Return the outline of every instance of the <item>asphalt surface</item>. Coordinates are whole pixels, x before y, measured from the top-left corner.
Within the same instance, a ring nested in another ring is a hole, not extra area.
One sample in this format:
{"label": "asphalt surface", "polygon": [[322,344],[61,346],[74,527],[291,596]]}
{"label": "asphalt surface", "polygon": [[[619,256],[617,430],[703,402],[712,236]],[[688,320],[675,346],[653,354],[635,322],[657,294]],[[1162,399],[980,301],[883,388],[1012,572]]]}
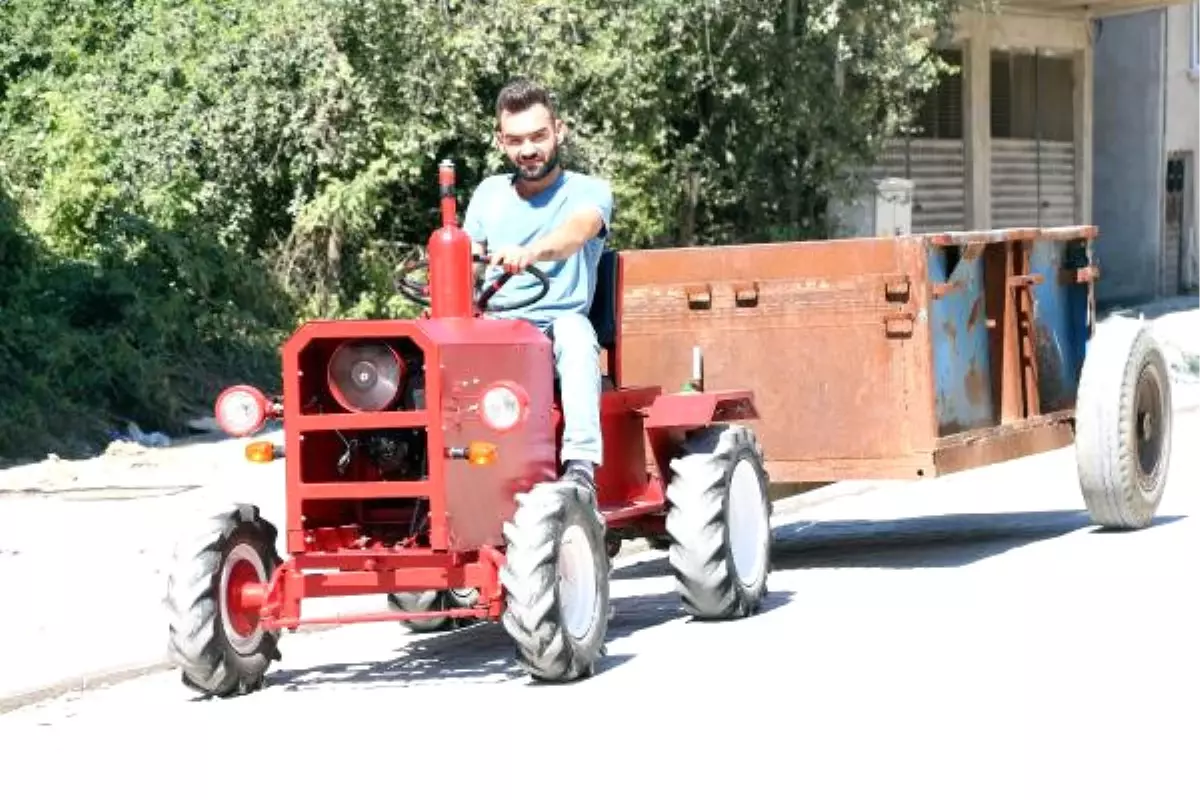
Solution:
{"label": "asphalt surface", "polygon": [[[660,553],[640,553],[616,571],[617,613],[601,674],[572,686],[532,686],[516,669],[502,628],[488,625],[449,635],[413,637],[387,622],[284,637],[283,656],[262,692],[232,701],[195,701],[170,672],[54,697],[0,714],[0,771],[7,798],[51,797],[66,792],[114,791],[116,796],[174,798],[269,792],[301,796],[486,792],[498,797],[607,796],[623,791],[697,797],[1200,798],[1200,691],[1196,626],[1200,613],[1200,539],[1195,527],[1198,416],[1193,410],[1177,416],[1173,470],[1156,525],[1136,533],[1112,533],[1090,526],[1076,483],[1071,448],[924,483],[899,485],[814,505],[780,504],[770,602],[755,618],[720,624],[691,623],[682,616]],[[86,601],[78,608],[90,630],[79,651],[113,633],[120,620],[89,614]],[[26,656],[6,649],[8,665]]]}

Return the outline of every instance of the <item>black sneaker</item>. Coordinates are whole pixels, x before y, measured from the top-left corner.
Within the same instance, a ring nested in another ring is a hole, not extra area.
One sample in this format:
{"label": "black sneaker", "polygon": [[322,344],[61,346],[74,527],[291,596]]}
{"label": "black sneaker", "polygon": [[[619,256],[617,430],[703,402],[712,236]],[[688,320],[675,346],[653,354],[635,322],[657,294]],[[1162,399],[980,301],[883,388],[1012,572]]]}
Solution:
{"label": "black sneaker", "polygon": [[[590,463],[573,461],[568,463],[561,479],[574,483],[586,492],[591,503],[595,505],[597,501],[597,492],[594,477],[594,469]],[[615,606],[611,598],[607,610],[607,620],[612,621],[615,615]],[[600,656],[605,656],[608,652],[605,644],[601,649]],[[609,565],[610,575],[612,567],[611,561]]]}

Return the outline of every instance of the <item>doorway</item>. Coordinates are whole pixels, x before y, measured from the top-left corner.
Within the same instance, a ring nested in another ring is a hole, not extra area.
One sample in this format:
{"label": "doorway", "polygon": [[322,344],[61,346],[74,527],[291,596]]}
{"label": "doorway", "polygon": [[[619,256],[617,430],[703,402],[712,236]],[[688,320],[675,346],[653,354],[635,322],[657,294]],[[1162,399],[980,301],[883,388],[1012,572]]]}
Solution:
{"label": "doorway", "polygon": [[1193,179],[1194,155],[1191,151],[1177,151],[1169,154],[1166,167],[1163,237],[1163,263],[1160,286],[1163,295],[1172,295],[1197,289],[1197,258]]}

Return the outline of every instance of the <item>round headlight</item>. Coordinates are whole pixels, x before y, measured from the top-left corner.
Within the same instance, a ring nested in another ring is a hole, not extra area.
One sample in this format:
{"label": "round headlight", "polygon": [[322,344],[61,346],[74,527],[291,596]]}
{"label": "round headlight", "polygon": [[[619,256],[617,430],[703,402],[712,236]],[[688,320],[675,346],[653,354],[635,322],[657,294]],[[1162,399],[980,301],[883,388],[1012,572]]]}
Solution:
{"label": "round headlight", "polygon": [[220,428],[232,437],[241,437],[253,434],[261,428],[267,416],[268,410],[268,400],[257,388],[242,385],[226,388],[219,396],[215,405],[215,418]]}
{"label": "round headlight", "polygon": [[483,393],[480,405],[482,419],[486,425],[496,431],[503,432],[511,429],[524,421],[529,401],[524,391],[516,384],[502,383],[491,386]]}

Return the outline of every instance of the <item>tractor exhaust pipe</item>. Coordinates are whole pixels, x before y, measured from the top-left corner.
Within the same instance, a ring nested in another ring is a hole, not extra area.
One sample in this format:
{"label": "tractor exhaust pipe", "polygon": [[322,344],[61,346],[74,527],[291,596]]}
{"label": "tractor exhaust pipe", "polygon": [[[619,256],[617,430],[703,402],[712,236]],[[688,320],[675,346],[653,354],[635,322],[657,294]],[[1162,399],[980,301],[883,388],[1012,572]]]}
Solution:
{"label": "tractor exhaust pipe", "polygon": [[430,295],[430,313],[433,318],[471,318],[474,314],[473,290],[474,270],[471,238],[458,226],[455,193],[455,169],[452,161],[444,160],[439,165],[439,186],[442,227],[432,234],[428,244]]}

